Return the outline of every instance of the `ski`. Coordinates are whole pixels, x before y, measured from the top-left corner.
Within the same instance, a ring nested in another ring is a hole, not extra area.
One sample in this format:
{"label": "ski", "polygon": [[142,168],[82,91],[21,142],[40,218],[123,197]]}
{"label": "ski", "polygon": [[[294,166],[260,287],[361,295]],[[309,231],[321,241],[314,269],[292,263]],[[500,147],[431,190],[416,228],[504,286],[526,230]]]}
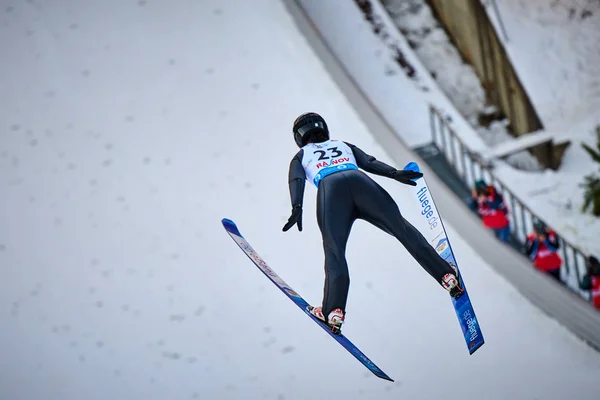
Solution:
{"label": "ski", "polygon": [[[442,258],[456,267],[458,271],[460,284],[464,290],[464,294],[457,299],[451,298],[460,325],[470,354],[472,354],[484,344],[484,338],[465,285],[449,241],[440,215],[439,214],[432,196],[423,177],[415,180],[417,184],[414,188],[414,193],[413,200],[421,211],[419,215],[426,220],[426,228],[422,233],[432,246]],[[414,161],[406,165],[405,169],[414,171],[421,172],[419,166]]]}
{"label": "ski", "polygon": [[282,279],[279,275],[274,272],[250,245],[242,235],[234,222],[228,219],[222,219],[222,223],[225,229],[230,236],[257,267],[291,300],[315,322],[322,328],[344,348],[376,376],[384,380],[393,381],[390,377],[379,368],[346,337],[342,334],[334,334],[327,325],[312,315],[306,308],[310,305]]}

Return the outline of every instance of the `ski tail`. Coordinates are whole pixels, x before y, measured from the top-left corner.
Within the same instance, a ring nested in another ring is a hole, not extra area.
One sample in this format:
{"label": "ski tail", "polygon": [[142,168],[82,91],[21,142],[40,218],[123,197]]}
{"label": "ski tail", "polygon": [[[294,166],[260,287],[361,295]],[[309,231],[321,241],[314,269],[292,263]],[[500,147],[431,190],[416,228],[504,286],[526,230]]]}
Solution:
{"label": "ski tail", "polygon": [[240,232],[236,224],[232,220],[224,218],[222,221],[223,226],[233,240],[237,243],[240,248],[248,257],[265,275],[272,282],[293,302],[306,314],[323,329],[372,373],[379,378],[394,382],[391,378],[376,365],[344,335],[331,332],[331,328],[311,314],[308,310],[309,304],[296,292],[276,273],[272,270],[262,258],[250,245]]}
{"label": "ski tail", "polygon": [[[430,192],[425,179],[424,177],[413,180],[418,184],[414,188],[414,194],[412,198],[421,211],[420,215],[426,222],[426,228],[423,234],[431,246],[435,248],[437,253],[447,262],[451,263],[456,267],[458,272],[460,285],[464,290],[464,294],[457,299],[451,298],[469,353],[472,354],[485,343],[481,329],[474,310],[464,281],[450,243],[441,217],[438,212],[433,196]],[[419,172],[421,171],[417,163],[411,162],[403,169]]]}

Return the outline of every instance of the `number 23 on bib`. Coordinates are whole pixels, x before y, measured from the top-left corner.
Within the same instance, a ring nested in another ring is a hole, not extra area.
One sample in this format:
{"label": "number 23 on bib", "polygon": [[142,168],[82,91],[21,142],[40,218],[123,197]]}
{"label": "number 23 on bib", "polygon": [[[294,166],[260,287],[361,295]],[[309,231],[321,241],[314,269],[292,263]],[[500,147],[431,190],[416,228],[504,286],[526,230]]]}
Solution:
{"label": "number 23 on bib", "polygon": [[341,141],[333,140],[329,140],[321,143],[311,143],[303,147],[303,155],[302,164],[306,173],[307,179],[312,182],[318,187],[319,181],[328,175],[343,170],[358,169],[354,155],[350,147]]}

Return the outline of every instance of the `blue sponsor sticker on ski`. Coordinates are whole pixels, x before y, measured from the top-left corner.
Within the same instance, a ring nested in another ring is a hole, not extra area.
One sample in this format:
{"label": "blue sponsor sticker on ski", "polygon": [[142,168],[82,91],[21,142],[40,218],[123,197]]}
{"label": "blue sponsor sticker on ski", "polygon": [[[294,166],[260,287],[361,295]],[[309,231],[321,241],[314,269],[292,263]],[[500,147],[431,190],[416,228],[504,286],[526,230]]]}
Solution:
{"label": "blue sponsor sticker on ski", "polygon": [[291,300],[311,318],[315,322],[371,372],[379,378],[393,382],[393,380],[376,365],[346,337],[342,334],[334,334],[326,324],[319,320],[310,313],[307,308],[310,305],[281,278],[278,274],[274,272],[250,245],[242,235],[234,222],[229,219],[222,219],[222,224],[230,236],[238,245],[242,250],[263,273]]}
{"label": "blue sponsor sticker on ski", "polygon": [[[457,268],[459,279],[461,286],[464,290],[464,294],[457,299],[451,298],[467,347],[471,355],[485,343],[482,332],[480,327],[461,273],[450,244],[441,217],[438,212],[433,198],[428,188],[424,178],[418,178],[414,180],[417,184],[414,188],[415,194],[413,198],[419,206],[421,218],[424,218],[424,224],[427,228],[422,233],[430,244],[443,259]],[[419,167],[416,162],[411,162],[403,169],[421,172]]]}

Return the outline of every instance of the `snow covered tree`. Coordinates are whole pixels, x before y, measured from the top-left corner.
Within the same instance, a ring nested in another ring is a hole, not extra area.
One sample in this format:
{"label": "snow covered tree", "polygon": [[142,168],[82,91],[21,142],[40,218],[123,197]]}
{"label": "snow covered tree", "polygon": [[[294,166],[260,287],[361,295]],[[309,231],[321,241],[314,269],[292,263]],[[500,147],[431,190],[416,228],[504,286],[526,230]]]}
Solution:
{"label": "snow covered tree", "polygon": [[[595,174],[592,174],[585,176],[584,181],[580,186],[585,188],[584,197],[583,212],[587,211],[591,206],[593,215],[600,216],[600,176]],[[581,144],[584,149],[592,158],[596,162],[600,164],[600,125],[596,129],[596,135],[597,137],[596,150],[584,143]]]}

